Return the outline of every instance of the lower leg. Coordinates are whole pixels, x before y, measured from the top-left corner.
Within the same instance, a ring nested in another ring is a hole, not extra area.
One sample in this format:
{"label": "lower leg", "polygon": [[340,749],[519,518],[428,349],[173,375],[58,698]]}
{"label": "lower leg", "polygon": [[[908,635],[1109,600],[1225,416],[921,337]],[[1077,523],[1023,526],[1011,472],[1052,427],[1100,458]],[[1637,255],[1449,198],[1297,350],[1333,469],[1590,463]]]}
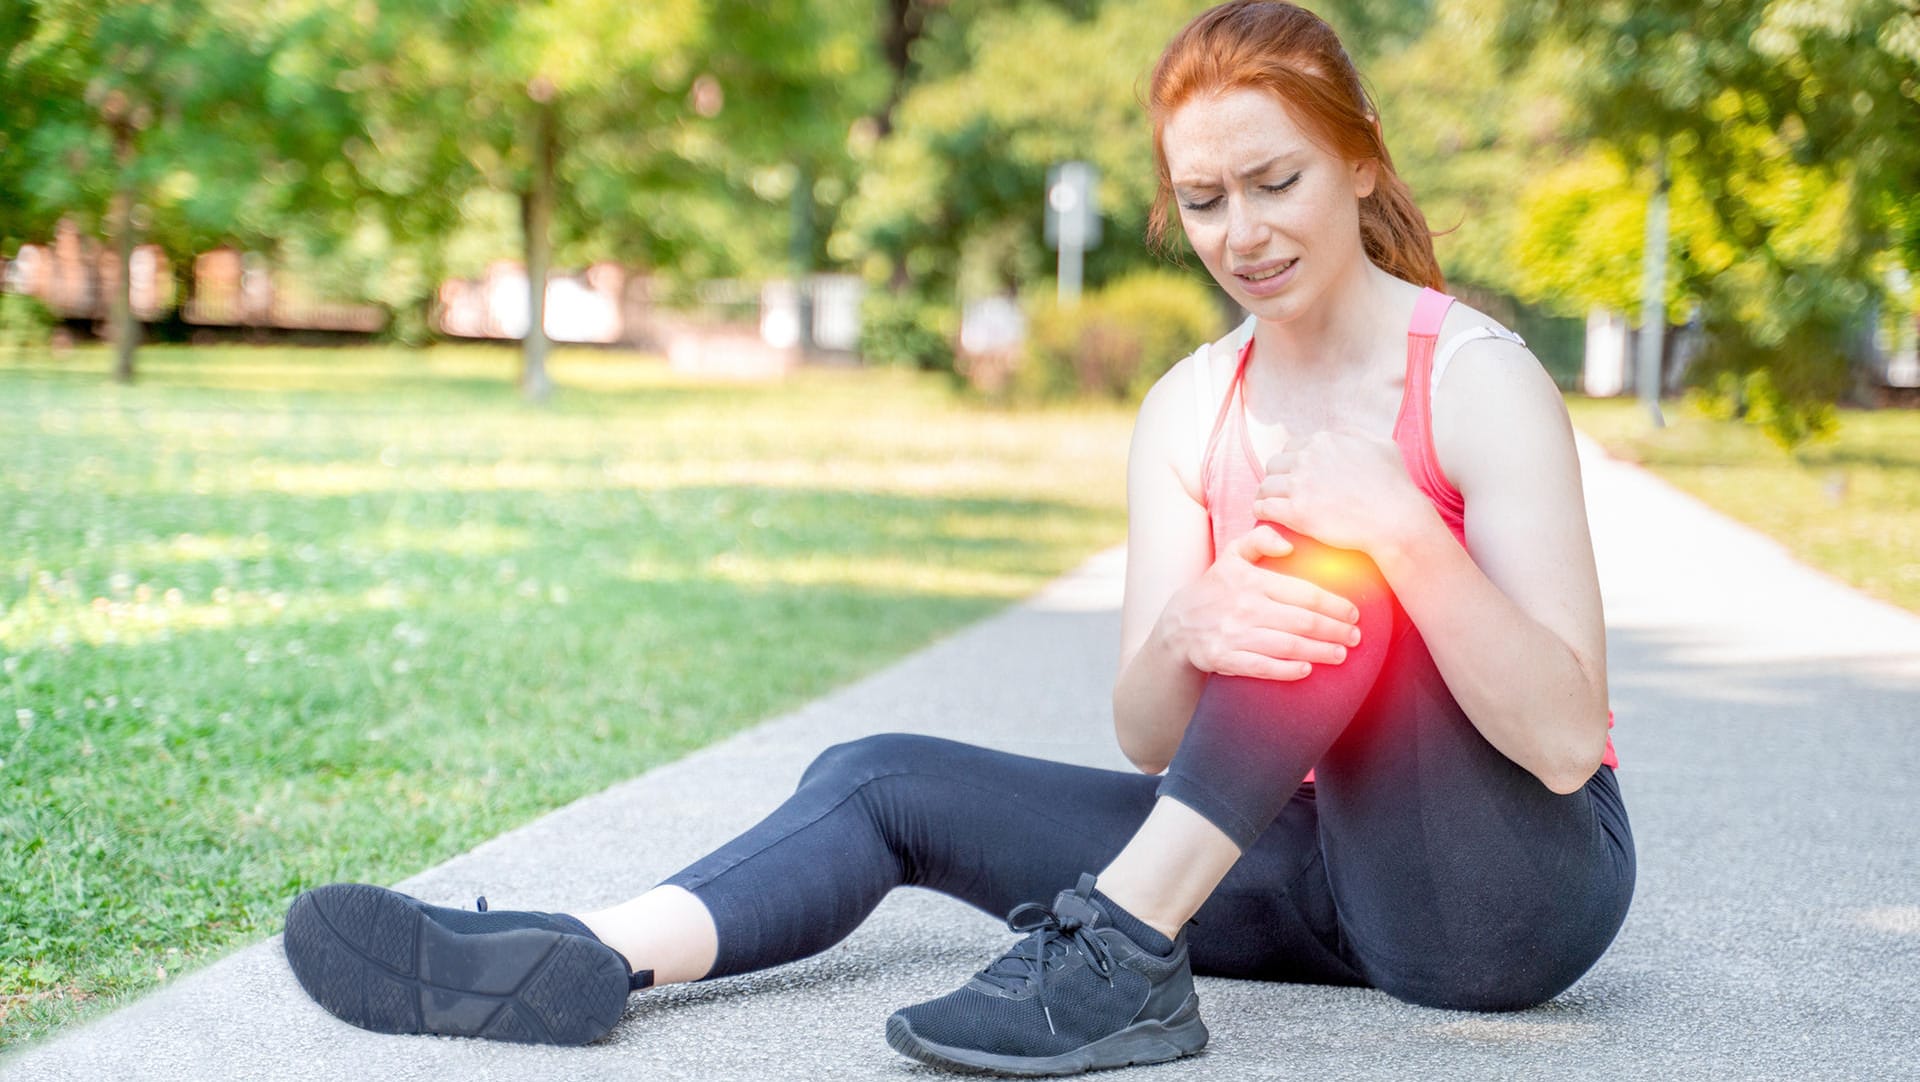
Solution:
{"label": "lower leg", "polygon": [[1348,596],[1359,610],[1363,638],[1340,665],[1320,667],[1303,681],[1284,682],[1214,675],[1208,679],[1148,819],[1099,877],[1101,892],[1138,919],[1171,938],[1190,920],[1234,865],[1287,804],[1313,766],[1355,717],[1379,678],[1396,623],[1392,598],[1378,572],[1363,556],[1339,553],[1304,537],[1295,537],[1296,554],[1275,563],[1282,571],[1340,568],[1339,580],[1322,583]]}
{"label": "lower leg", "polygon": [[1242,849],[1214,823],[1177,800],[1161,796],[1140,829],[1098,876],[1099,891],[1139,920],[1173,940],[1240,858]]}
{"label": "lower leg", "polygon": [[651,970],[653,985],[696,981],[710,973],[718,952],[717,930],[711,912],[695,895],[676,885],[662,884],[622,904],[576,916],[598,939],[620,953],[635,971]]}

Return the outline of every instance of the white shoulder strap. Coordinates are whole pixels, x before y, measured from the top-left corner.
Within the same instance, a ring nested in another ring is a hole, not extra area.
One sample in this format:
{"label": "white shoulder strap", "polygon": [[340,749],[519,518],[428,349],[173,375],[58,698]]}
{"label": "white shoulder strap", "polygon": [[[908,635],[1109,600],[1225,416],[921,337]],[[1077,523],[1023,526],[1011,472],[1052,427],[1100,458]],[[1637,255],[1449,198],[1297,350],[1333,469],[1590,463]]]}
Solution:
{"label": "white shoulder strap", "polygon": [[1517,334],[1502,328],[1480,326],[1467,329],[1448,339],[1438,350],[1433,361],[1429,393],[1436,394],[1444,371],[1458,349],[1469,342],[1486,338],[1500,338],[1525,346],[1524,340]]}
{"label": "white shoulder strap", "polygon": [[[1195,375],[1195,394],[1197,425],[1203,460],[1221,404],[1220,396],[1225,393],[1216,386],[1212,362],[1212,344],[1201,345],[1193,356]],[[1249,316],[1227,339],[1230,355],[1236,358],[1240,349],[1253,334],[1256,317]]]}
{"label": "white shoulder strap", "polygon": [[1231,346],[1236,356],[1238,351],[1254,335],[1257,317],[1249,315],[1233,332],[1230,341]]}

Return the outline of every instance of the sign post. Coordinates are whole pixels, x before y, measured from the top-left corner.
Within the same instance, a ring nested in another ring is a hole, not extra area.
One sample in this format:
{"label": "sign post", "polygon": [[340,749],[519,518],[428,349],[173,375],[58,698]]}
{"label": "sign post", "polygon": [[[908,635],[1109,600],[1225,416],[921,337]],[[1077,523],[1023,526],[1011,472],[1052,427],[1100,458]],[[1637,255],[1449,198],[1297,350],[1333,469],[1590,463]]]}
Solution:
{"label": "sign post", "polygon": [[1101,240],[1101,221],[1097,199],[1097,170],[1088,162],[1070,161],[1052,167],[1048,172],[1045,226],[1046,243],[1058,251],[1057,275],[1059,303],[1065,307],[1077,303],[1081,292],[1084,252],[1098,246]]}

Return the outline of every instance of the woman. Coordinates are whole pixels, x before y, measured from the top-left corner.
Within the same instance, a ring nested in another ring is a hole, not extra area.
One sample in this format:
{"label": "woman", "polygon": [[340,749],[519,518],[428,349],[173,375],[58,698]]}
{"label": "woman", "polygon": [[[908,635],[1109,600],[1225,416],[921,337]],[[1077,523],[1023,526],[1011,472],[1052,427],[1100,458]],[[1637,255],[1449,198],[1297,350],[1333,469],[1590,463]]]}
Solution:
{"label": "woman", "polygon": [[627,904],[586,915],[443,910],[373,886],[333,885],[301,896],[287,918],[286,952],[305,989],[333,1013],[364,1028],[571,1043],[595,1039],[618,1021],[629,987],[736,974],[817,953],[847,935],[893,886],[924,885],[1001,914],[1026,937],[951,995],[896,1012],[886,1025],[892,1047],[925,1063],[1047,1075],[1176,1058],[1205,1045],[1192,974],[1373,986],[1414,1004],[1481,1010],[1525,1008],[1563,991],[1601,955],[1625,917],[1635,873],[1631,839],[1612,768],[1600,603],[1570,429],[1555,387],[1514,335],[1446,297],[1424,221],[1392,167],[1374,113],[1338,40],[1321,20],[1290,4],[1242,0],[1201,14],[1170,43],[1154,73],[1150,102],[1161,181],[1153,228],[1163,236],[1174,213],[1199,259],[1253,319],[1172,368],[1142,404],[1129,459],[1129,548],[1114,715],[1119,742],[1141,774],[1050,763],[926,737],[880,736],[829,749],[809,768],[793,798],[747,833]]}

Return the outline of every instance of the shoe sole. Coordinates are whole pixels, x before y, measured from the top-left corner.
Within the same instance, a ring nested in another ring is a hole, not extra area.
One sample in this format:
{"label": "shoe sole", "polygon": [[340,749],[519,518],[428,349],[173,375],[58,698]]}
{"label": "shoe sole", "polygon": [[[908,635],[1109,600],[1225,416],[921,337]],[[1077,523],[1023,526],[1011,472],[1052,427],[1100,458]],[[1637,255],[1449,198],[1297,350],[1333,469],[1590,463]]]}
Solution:
{"label": "shoe sole", "polygon": [[897,1052],[925,1064],[946,1069],[1032,1077],[1070,1075],[1096,1070],[1164,1062],[1200,1052],[1210,1037],[1198,1014],[1198,996],[1194,993],[1166,1021],[1144,1021],[1065,1053],[1044,1057],[1021,1057],[943,1045],[922,1039],[914,1033],[908,1019],[898,1012],[889,1018],[886,1029],[887,1042]]}
{"label": "shoe sole", "polygon": [[403,895],[376,886],[335,883],[302,894],[289,910],[283,940],[286,957],[302,988],[329,1013],[357,1027],[381,1033],[468,1036],[523,1043],[581,1045],[603,1037],[621,1018],[630,988],[625,964],[614,950],[589,938],[541,929],[457,934],[429,919]]}

